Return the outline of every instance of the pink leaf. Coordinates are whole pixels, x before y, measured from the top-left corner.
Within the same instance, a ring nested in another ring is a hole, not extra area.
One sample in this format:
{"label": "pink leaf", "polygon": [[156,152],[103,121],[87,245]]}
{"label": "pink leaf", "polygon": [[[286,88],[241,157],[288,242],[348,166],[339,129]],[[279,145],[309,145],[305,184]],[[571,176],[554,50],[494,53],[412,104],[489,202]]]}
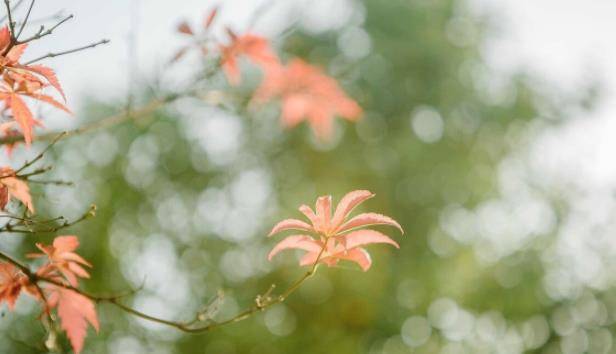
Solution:
{"label": "pink leaf", "polygon": [[282,231],[290,230],[294,230],[311,231],[312,227],[308,224],[303,221],[295,219],[287,219],[282,221],[275,225],[271,231],[268,236],[271,236]]}
{"label": "pink leaf", "polygon": [[351,212],[356,206],[360,204],[364,201],[373,197],[374,195],[373,193],[367,190],[356,190],[346,194],[339,202],[335,212],[332,220],[332,224],[336,227],[341,224],[344,220]]}
{"label": "pink leaf", "polygon": [[340,236],[342,242],[348,250],[352,249],[356,247],[376,243],[385,243],[390,244],[398,248],[399,246],[396,242],[387,236],[377,231],[371,230],[357,230],[359,231],[354,231],[346,235]]}
{"label": "pink leaf", "polygon": [[342,225],[337,231],[339,233],[351,230],[356,228],[373,225],[388,225],[393,226],[397,228],[403,233],[404,233],[403,229],[395,220],[387,216],[375,213],[364,213],[356,216],[351,219]]}
{"label": "pink leaf", "polygon": [[332,200],[331,196],[323,196],[318,198],[315,207],[317,219],[319,220],[319,224],[314,227],[320,231],[330,231],[326,229],[328,229],[330,224],[331,214],[331,208]]}
{"label": "pink leaf", "polygon": [[365,249],[361,248],[356,248],[348,251],[346,254],[339,256],[340,259],[348,260],[357,263],[361,267],[364,272],[368,270],[371,266],[372,262],[371,258],[369,254]]}
{"label": "pink leaf", "polygon": [[27,207],[30,212],[34,213],[34,209],[30,192],[29,187],[27,183],[13,176],[7,176],[0,179],[0,184],[4,185],[7,189],[9,196],[17,199],[21,202]]}
{"label": "pink leaf", "polygon": [[305,235],[294,235],[288,237],[284,239],[276,245],[268,255],[268,260],[272,260],[272,257],[283,250],[290,249],[300,249],[308,251],[320,251],[321,247],[319,243],[309,236]]}
{"label": "pink leaf", "polygon": [[302,205],[299,207],[299,211],[301,212],[311,221],[312,225],[316,227],[316,226],[319,222],[319,221],[316,215],[310,207],[306,205]]}
{"label": "pink leaf", "polygon": [[50,286],[51,293],[48,299],[50,307],[57,307],[57,312],[61,322],[61,326],[66,332],[75,353],[77,354],[81,352],[87,332],[87,326],[89,322],[98,332],[99,328],[99,324],[94,304],[91,300],[75,291],[56,286]]}

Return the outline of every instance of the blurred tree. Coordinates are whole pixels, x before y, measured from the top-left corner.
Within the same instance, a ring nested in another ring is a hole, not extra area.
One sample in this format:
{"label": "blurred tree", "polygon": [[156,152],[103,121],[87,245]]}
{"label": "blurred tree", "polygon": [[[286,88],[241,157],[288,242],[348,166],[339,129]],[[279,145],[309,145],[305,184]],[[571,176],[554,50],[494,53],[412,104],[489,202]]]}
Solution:
{"label": "blurred tree", "polygon": [[[352,3],[354,16],[341,29],[322,33],[294,32],[283,42],[284,50],[326,67],[365,110],[365,118],[355,125],[339,121],[339,136],[326,147],[316,144],[305,126],[285,133],[277,125],[278,113],[272,106],[238,113],[187,99],[144,120],[68,140],[55,156],[66,176],[80,184],[80,189],[46,186],[51,211],[58,203],[79,210],[90,202],[98,205],[97,218],[77,227],[84,240],[82,254],[97,266],[86,286],[92,292],[143,286],[133,299],[135,307],[170,318],[187,318],[214,297],[218,289],[226,289],[218,319],[246,306],[273,283],[288,284],[301,273],[290,253],[268,265],[265,255],[274,241],[265,237],[276,219],[297,216],[296,207],[323,194],[333,194],[336,201],[346,192],[359,188],[373,190],[379,197],[366,203],[369,209],[378,210],[399,220],[406,232],[400,239],[401,250],[374,249],[375,266],[364,274],[352,265],[324,269],[285,303],[251,319],[213,332],[194,336],[139,321],[114,308],[100,305],[101,334],[89,338],[85,352],[152,353],[404,353],[417,346],[416,352],[431,353],[472,331],[473,311],[516,323],[549,311],[553,305],[542,293],[542,268],[532,250],[517,253],[487,267],[478,261],[473,249],[443,226],[455,208],[472,208],[497,194],[495,172],[501,159],[518,142],[522,132],[544,116],[561,117],[565,107],[556,107],[544,93],[535,91],[528,76],[498,77],[488,69],[480,56],[486,25],[458,1],[369,1]],[[0,352],[38,352],[28,346],[39,332],[23,329],[36,323],[19,321],[2,322]],[[460,309],[446,336],[437,330],[448,326],[443,314],[452,309]],[[110,109],[94,102],[85,110],[92,119]],[[514,280],[506,288],[495,273]],[[238,88],[237,99],[246,99],[245,88]],[[214,78],[211,87],[221,86],[222,78]]]}

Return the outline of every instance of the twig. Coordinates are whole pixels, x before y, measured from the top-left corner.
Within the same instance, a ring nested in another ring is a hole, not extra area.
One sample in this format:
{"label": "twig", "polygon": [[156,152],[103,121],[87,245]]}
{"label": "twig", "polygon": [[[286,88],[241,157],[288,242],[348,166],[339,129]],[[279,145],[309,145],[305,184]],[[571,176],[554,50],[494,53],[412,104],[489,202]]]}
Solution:
{"label": "twig", "polygon": [[[12,13],[12,9],[10,5],[10,0],[4,0],[5,5],[9,22],[9,26],[11,38],[11,44],[6,48],[10,50],[15,40],[14,32],[14,28],[15,22],[14,24]],[[7,50],[6,49],[4,54],[9,51]]]}
{"label": "twig", "polygon": [[[15,175],[19,175],[19,173],[23,171],[35,163],[39,160],[61,139],[67,135],[66,131],[59,134],[58,134],[47,147],[40,152],[35,158],[29,161],[26,161],[23,166],[16,171],[15,170]],[[24,175],[19,177],[28,177]]]}
{"label": "twig", "polygon": [[45,228],[33,229],[35,228],[15,228],[18,227],[26,227],[29,225],[19,224],[14,224],[8,223],[0,228],[0,233],[7,232],[14,233],[29,234],[52,233],[56,232],[62,229],[70,227],[87,219],[95,216],[96,210],[96,205],[91,205],[87,212],[86,212],[78,218],[72,221],[68,221],[62,217],[57,218],[57,220],[64,220],[64,222],[58,225],[52,226]]}
{"label": "twig", "polygon": [[[17,10],[25,0],[19,0],[16,4],[12,6],[11,11],[13,11],[13,12]],[[4,22],[8,17],[8,10],[6,14],[0,18],[0,22]]]}
{"label": "twig", "polygon": [[34,180],[26,178],[27,179],[29,183],[41,184],[46,185],[51,185],[64,186],[71,187],[75,185],[75,183],[71,181],[57,180]]}
{"label": "twig", "polygon": [[[45,30],[44,26],[41,26],[36,34],[26,39],[21,41],[16,39],[13,45],[17,45],[26,43],[43,38],[44,37],[53,33],[53,31],[66,22],[71,19],[75,17],[72,14],[62,19],[57,23],[49,29]],[[9,51],[11,47],[12,46],[9,46]],[[4,0],[7,1],[9,0]]]}
{"label": "twig", "polygon": [[70,54],[84,50],[93,48],[99,45],[106,44],[111,41],[107,39],[104,39],[97,42],[87,45],[64,51],[58,52],[51,52],[47,54],[31,60],[23,64],[25,65],[29,65],[31,64],[47,58],[52,58],[63,55]]}
{"label": "twig", "polygon": [[[38,276],[34,273],[25,265],[0,251],[0,259],[3,259],[14,265],[24,272],[35,285],[39,282],[44,282],[68,289],[80,294],[96,302],[103,302],[111,304],[128,313],[137,317],[153,322],[172,327],[184,332],[191,333],[200,333],[209,331],[225,325],[241,321],[256,313],[264,310],[271,306],[285,301],[287,297],[300,287],[302,283],[315,274],[319,262],[326,247],[325,242],[320,252],[310,269],[300,278],[296,281],[280,295],[274,298],[270,298],[269,293],[273,290],[273,286],[265,293],[266,297],[263,302],[257,300],[254,305],[230,318],[220,322],[215,322],[202,326],[192,326],[196,321],[181,322],[169,320],[149,315],[124,304],[119,301],[120,296],[100,296],[94,295],[62,282],[56,280]],[[256,299],[262,299],[259,295]]]}
{"label": "twig", "polygon": [[15,38],[18,39],[21,34],[23,31],[27,23],[31,13],[31,11],[34,5],[36,0],[31,0],[31,2],[26,14],[26,15]]}
{"label": "twig", "polygon": [[[130,110],[125,110],[119,113],[109,116],[97,121],[86,124],[81,127],[71,130],[65,132],[65,136],[70,136],[94,131],[112,126],[133,119],[137,119],[149,115],[165,105],[187,95],[193,94],[190,92],[182,94],[171,94],[162,98],[153,100],[139,109],[128,111]],[[12,143],[23,141],[24,139],[23,135],[16,135],[14,136],[7,136],[0,139],[0,145],[14,144]],[[38,135],[37,139],[41,141],[50,140],[57,136],[57,132]]]}

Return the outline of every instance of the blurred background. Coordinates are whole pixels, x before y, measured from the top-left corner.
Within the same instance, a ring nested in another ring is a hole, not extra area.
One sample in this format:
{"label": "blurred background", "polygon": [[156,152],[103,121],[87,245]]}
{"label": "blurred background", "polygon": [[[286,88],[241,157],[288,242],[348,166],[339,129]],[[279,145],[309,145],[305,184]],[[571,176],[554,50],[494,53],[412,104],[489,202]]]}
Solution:
{"label": "blurred background", "polygon": [[[402,248],[369,247],[375,264],[366,274],[351,264],[322,269],[287,301],[249,319],[207,334],[191,335],[135,319],[110,306],[100,304],[101,332],[87,336],[85,353],[274,353],[616,353],[616,279],[612,272],[616,262],[616,166],[613,159],[616,146],[616,47],[614,43],[616,4],[605,1],[560,0],[520,1],[393,0],[247,1],[221,1],[216,33],[228,25],[240,33],[249,28],[270,38],[284,59],[297,55],[326,69],[366,111],[359,123],[338,122],[336,138],[326,146],[315,141],[306,126],[286,132],[279,127],[276,105],[253,111],[194,99],[183,99],[145,119],[62,141],[45,160],[56,167],[50,177],[75,181],[76,187],[47,186],[34,189],[35,203],[44,215],[76,217],[94,202],[98,207],[97,217],[67,231],[81,236],[81,254],[95,265],[85,289],[105,294],[143,285],[143,290],[126,301],[144,312],[180,320],[189,318],[222,289],[225,297],[216,318],[225,318],[248,306],[273,283],[289,284],[303,273],[292,251],[267,263],[266,255],[276,241],[265,237],[274,223],[282,218],[299,217],[298,206],[330,193],[336,202],[348,191],[367,188],[378,195],[361,208],[392,216],[404,226],[405,236],[394,236]],[[186,41],[174,29],[183,18],[196,23],[217,3],[201,1],[107,1],[102,4],[71,0],[38,3],[35,15],[43,17],[63,9],[77,18],[51,38],[30,47],[30,56],[77,46],[102,38],[111,38],[111,45],[49,61],[59,74],[77,118],[71,119],[42,108],[49,129],[67,129],[123,109],[129,100],[137,105],[162,92],[171,92],[193,76],[202,75],[190,61],[170,66],[168,60]],[[34,302],[22,296],[16,312],[0,311],[0,353],[35,353],[45,340]],[[244,103],[261,80],[259,71],[247,64],[245,85],[230,89],[221,75],[209,79],[210,98],[224,94]],[[15,236],[2,241],[2,249],[21,254],[33,249],[31,238]],[[15,165],[45,146],[41,143],[28,152],[20,146],[9,163]],[[53,235],[36,239],[48,242]]]}

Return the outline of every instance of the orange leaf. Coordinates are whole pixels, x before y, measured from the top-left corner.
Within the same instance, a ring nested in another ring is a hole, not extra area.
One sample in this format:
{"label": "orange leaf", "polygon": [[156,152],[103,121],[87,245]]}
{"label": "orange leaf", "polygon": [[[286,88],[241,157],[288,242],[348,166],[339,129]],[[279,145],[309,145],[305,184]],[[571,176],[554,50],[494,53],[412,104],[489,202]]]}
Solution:
{"label": "orange leaf", "polygon": [[89,274],[82,266],[91,267],[93,266],[75,252],[79,245],[78,237],[72,236],[59,236],[55,238],[51,246],[38,243],[36,245],[43,253],[28,254],[27,257],[32,258],[48,257],[50,267],[44,268],[40,268],[41,272],[49,272],[56,270],[73,286],[78,286],[78,278],[89,278]]}
{"label": "orange leaf", "polygon": [[72,113],[67,107],[50,96],[42,94],[30,94],[26,95],[28,96],[41,101],[49,104],[70,114],[72,114]]}
{"label": "orange leaf", "polygon": [[28,184],[24,181],[16,177],[14,171],[9,168],[5,167],[0,169],[0,190],[5,189],[5,191],[0,192],[0,203],[3,209],[11,198],[15,198],[22,202],[27,207],[30,212],[34,213],[34,209]]}
{"label": "orange leaf", "polygon": [[47,67],[42,65],[33,65],[31,66],[23,66],[23,68],[31,71],[42,76],[48,81],[50,85],[56,89],[62,96],[66,103],[66,98],[65,94],[55,73],[53,69]]}
{"label": "orange leaf", "polygon": [[20,294],[23,287],[27,282],[27,277],[20,272],[20,270],[10,263],[0,262],[0,304],[4,301],[6,301],[10,310],[14,310],[15,303]]}
{"label": "orange leaf", "polygon": [[36,123],[36,121],[33,117],[32,113],[23,100],[18,95],[13,93],[8,96],[8,104],[12,110],[13,116],[15,120],[19,125],[22,131],[26,145],[30,145],[32,141],[33,133],[33,127]]}

